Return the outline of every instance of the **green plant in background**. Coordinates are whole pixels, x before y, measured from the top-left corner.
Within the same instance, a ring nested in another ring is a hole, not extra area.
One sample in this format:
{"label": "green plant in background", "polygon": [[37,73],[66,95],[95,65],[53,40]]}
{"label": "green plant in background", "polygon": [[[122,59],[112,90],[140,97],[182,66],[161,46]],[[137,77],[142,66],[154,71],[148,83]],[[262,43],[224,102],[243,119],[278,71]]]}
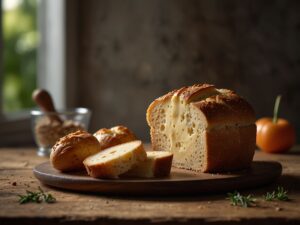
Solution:
{"label": "green plant in background", "polygon": [[16,6],[10,9],[3,8],[3,30],[4,48],[3,57],[4,61],[3,92],[3,106],[4,112],[10,112],[35,106],[31,99],[31,93],[36,87],[37,61],[38,34],[37,29],[37,0],[2,0],[3,6],[13,1],[17,2]]}

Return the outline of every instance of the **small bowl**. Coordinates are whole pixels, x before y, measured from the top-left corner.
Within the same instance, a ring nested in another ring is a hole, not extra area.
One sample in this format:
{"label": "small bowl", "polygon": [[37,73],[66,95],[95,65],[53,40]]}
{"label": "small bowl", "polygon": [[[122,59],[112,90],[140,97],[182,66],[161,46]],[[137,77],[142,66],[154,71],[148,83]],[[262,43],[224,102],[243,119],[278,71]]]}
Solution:
{"label": "small bowl", "polygon": [[[74,132],[78,130],[88,130],[91,115],[91,111],[86,108],[76,108],[72,109],[63,110],[56,112],[45,113],[39,110],[32,110],[31,113],[32,129],[35,140],[38,147],[38,152],[36,153],[40,156],[49,156],[52,148],[55,143],[62,137],[70,133]],[[54,117],[59,117],[61,121],[52,118]]]}

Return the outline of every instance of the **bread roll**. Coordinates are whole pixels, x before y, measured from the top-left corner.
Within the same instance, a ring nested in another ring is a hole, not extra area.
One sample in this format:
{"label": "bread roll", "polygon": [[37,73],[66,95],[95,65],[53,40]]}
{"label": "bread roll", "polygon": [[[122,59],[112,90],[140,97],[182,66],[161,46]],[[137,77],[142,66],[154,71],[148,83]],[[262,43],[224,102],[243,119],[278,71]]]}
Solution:
{"label": "bread roll", "polygon": [[169,152],[165,151],[147,151],[147,159],[144,161],[139,163],[123,175],[125,177],[137,177],[144,178],[165,177],[170,175],[170,170],[171,170],[173,154]]}
{"label": "bread roll", "polygon": [[132,131],[130,131],[127,127],[123,126],[116,126],[109,129],[105,128],[103,128],[94,133],[94,135],[98,140],[100,143],[101,149],[104,149],[120,144],[136,140],[136,138]]}
{"label": "bread roll", "polygon": [[122,174],[126,172],[133,167],[133,166],[146,159],[146,153],[143,147],[142,142],[137,140],[137,141],[128,142],[123,144],[117,145],[103,150],[97,154],[89,157],[84,160],[84,164],[89,175],[96,178],[118,178]]}
{"label": "bread roll", "polygon": [[256,130],[254,111],[248,102],[236,94],[232,91],[224,89],[216,89],[214,85],[204,84],[198,84],[173,91],[153,101],[147,111],[147,121],[150,127],[152,145],[154,150],[162,150],[174,153],[173,166],[195,171],[210,172],[222,172],[248,168],[252,161],[254,155]]}
{"label": "bread roll", "polygon": [[89,156],[98,153],[101,149],[100,145],[97,139],[93,135],[88,133],[84,131],[76,131],[65,136],[58,140],[57,142],[53,147],[50,156],[50,160],[54,168],[64,172],[84,169],[83,160]]}

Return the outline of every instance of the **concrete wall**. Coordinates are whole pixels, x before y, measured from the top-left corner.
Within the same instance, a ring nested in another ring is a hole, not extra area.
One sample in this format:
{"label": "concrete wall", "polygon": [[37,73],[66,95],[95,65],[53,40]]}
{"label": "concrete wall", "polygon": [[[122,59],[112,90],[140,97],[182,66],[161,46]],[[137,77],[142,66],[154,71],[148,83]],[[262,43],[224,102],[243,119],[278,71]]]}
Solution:
{"label": "concrete wall", "polygon": [[287,118],[297,127],[299,141],[300,124],[300,1],[294,0],[271,1],[253,0],[226,0],[222,1],[212,0],[187,1],[175,0],[94,0],[86,1],[80,0],[78,7],[77,25],[78,54],[76,66],[79,76],[77,90],[77,105],[91,107],[94,113],[91,128],[92,132],[101,127],[108,127],[118,124],[123,124],[133,129],[137,135],[145,140],[149,140],[148,127],[145,120],[145,112],[147,107],[152,100],[170,90],[186,85],[205,82],[215,84],[219,87],[233,89],[248,100],[254,107],[258,117],[265,116],[271,116],[276,95],[281,93],[283,96],[280,115]]}

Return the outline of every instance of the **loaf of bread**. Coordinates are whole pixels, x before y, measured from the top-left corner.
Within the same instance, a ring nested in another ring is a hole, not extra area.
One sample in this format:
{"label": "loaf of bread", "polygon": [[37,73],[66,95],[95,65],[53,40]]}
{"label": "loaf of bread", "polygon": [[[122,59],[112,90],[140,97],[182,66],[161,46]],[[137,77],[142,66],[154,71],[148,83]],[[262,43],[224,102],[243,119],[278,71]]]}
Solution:
{"label": "loaf of bread", "polygon": [[201,172],[222,172],[242,169],[250,166],[254,155],[256,134],[255,115],[253,110],[249,103],[232,91],[224,89],[217,89],[214,85],[204,84],[192,85],[194,86],[184,87],[173,91],[153,101],[148,108],[147,113],[147,121],[150,127],[152,146],[154,150],[162,150],[174,153],[173,166],[180,168]]}
{"label": "loaf of bread", "polygon": [[89,175],[96,178],[118,178],[122,174],[126,172],[141,161],[145,161],[147,156],[141,141],[137,140],[137,141],[128,142],[123,144],[117,145],[103,150],[97,154],[91,156],[87,158],[83,162]]}
{"label": "loaf of bread", "polygon": [[165,151],[147,151],[147,158],[146,160],[139,163],[123,175],[125,177],[135,177],[144,178],[165,177],[170,175],[170,174],[172,163],[173,154],[169,152]]}
{"label": "loaf of bread", "polygon": [[76,131],[65,136],[59,139],[53,147],[50,156],[50,160],[54,168],[64,172],[84,169],[83,160],[89,156],[97,153],[101,150],[100,145],[97,139],[93,135],[88,133],[84,131]]}
{"label": "loaf of bread", "polygon": [[99,129],[96,133],[95,131],[94,135],[98,140],[100,144],[102,150],[113,146],[132,141],[136,140],[136,137],[133,132],[126,127],[124,126],[115,126],[109,129],[105,128]]}

